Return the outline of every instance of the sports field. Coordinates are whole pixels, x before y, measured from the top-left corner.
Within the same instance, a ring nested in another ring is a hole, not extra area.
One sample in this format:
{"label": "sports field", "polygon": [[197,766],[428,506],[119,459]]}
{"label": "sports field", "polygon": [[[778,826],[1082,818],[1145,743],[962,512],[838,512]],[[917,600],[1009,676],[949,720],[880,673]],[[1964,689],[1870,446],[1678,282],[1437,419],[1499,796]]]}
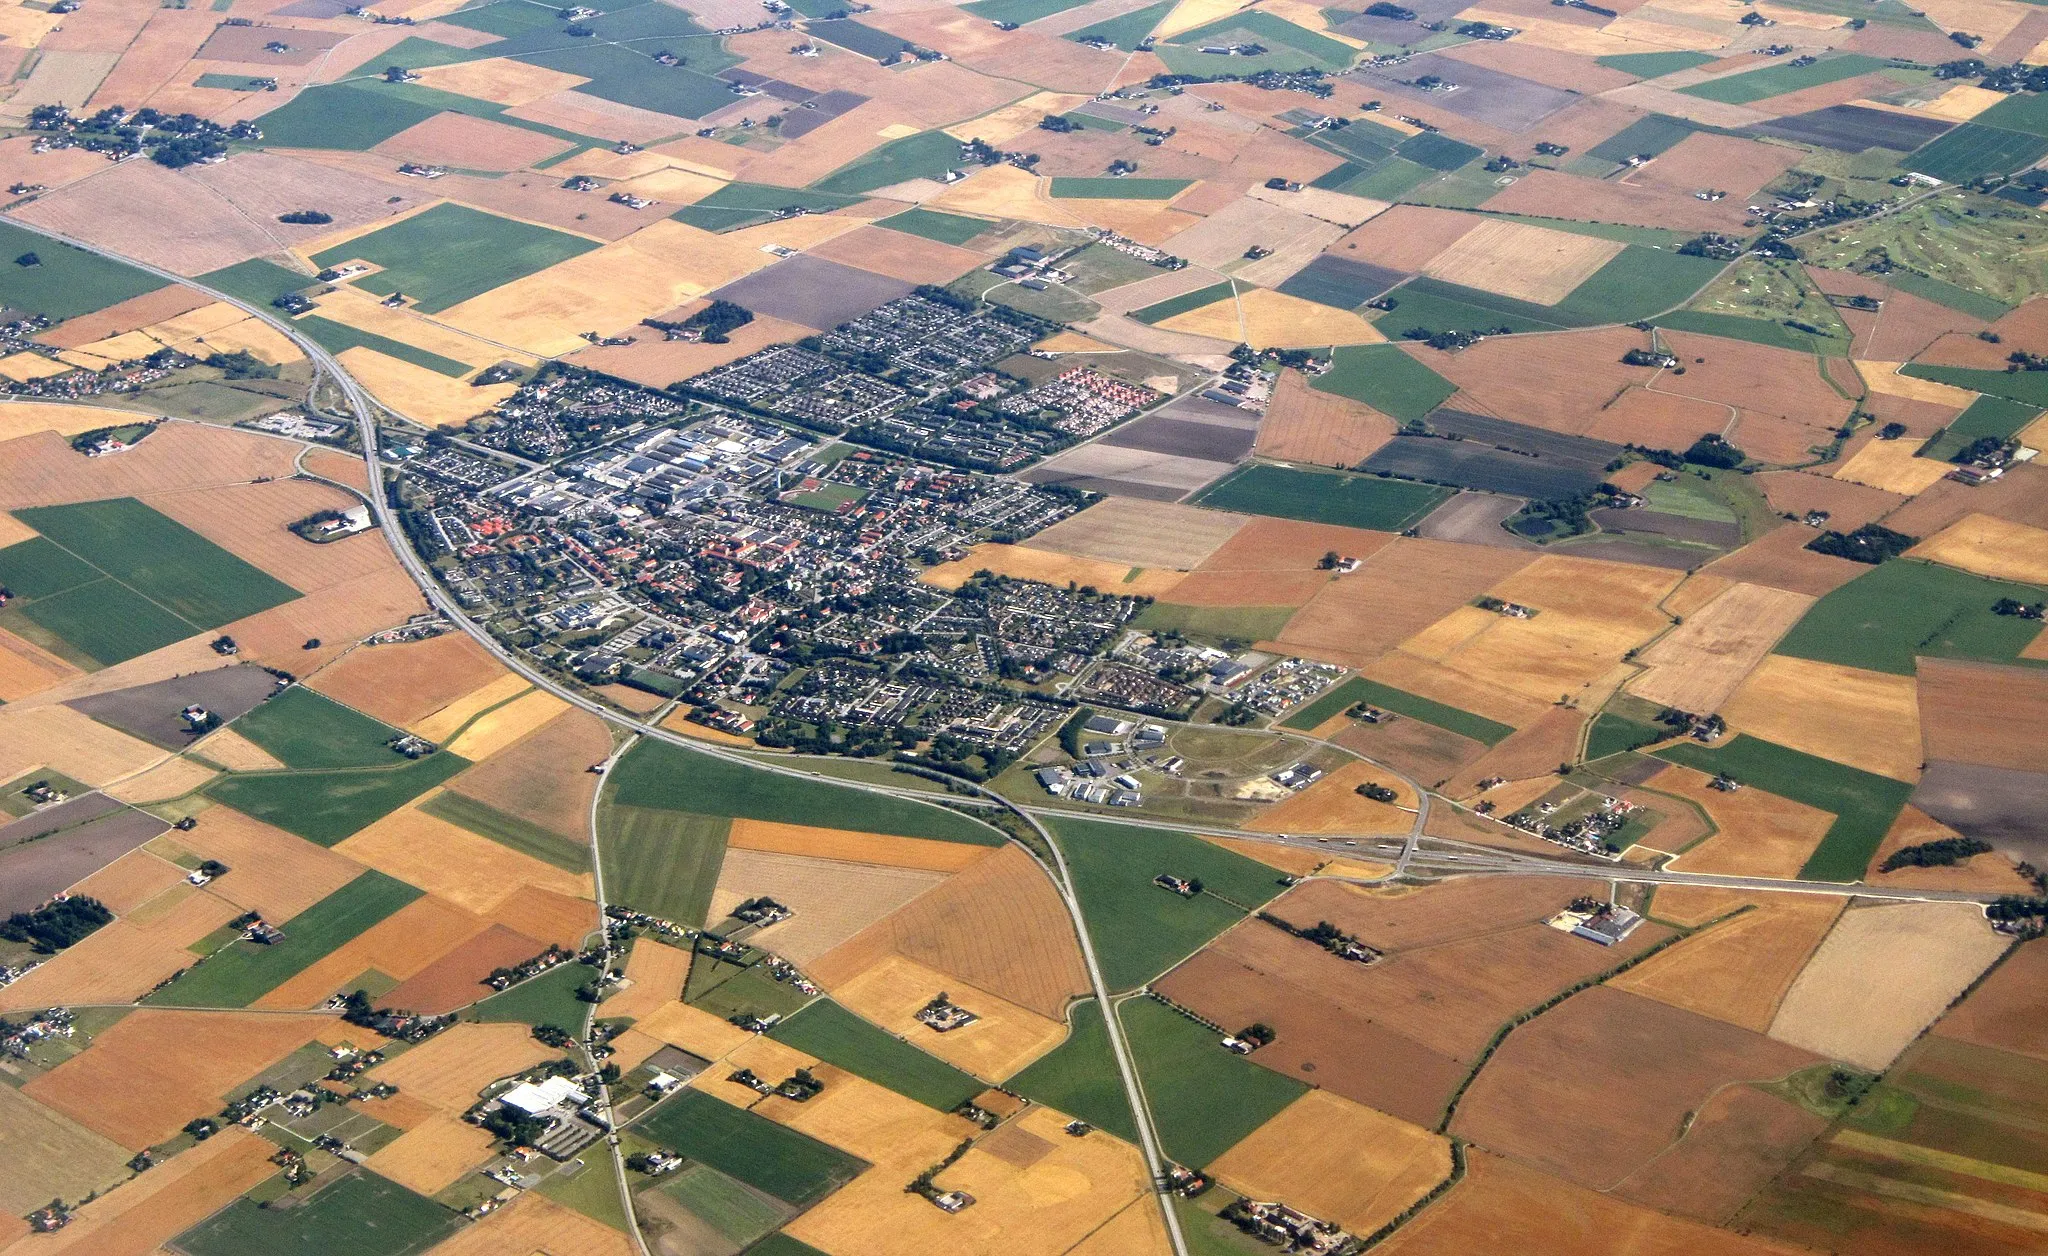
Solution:
{"label": "sports field", "polygon": [[321,769],[395,766],[400,759],[386,744],[398,731],[302,686],[293,686],[262,703],[234,722],[235,731],[293,769]]}
{"label": "sports field", "polygon": [[15,516],[43,535],[0,551],[0,577],[18,596],[0,621],[14,621],[61,652],[76,653],[88,664],[113,664],[300,597],[296,590],[135,499],[120,498],[97,502],[22,509]]}
{"label": "sports field", "polygon": [[[54,320],[72,318],[163,287],[164,280],[117,261],[66,245],[11,224],[0,223],[0,305],[13,310],[42,314]],[[34,264],[23,264],[33,254]]]}
{"label": "sports field", "polygon": [[[1282,887],[1274,869],[1191,836],[1064,817],[1048,822],[1067,859],[1107,984],[1114,992],[1144,985],[1277,894]],[[1205,892],[1187,899],[1152,882],[1161,873],[1202,881]]]}
{"label": "sports field", "polygon": [[730,819],[656,808],[634,807],[610,802],[599,813],[599,846],[609,899],[693,928],[704,924],[724,856]]}
{"label": "sports field", "polygon": [[1656,752],[1658,757],[1709,773],[1726,773],[1742,784],[1833,813],[1836,818],[1799,873],[1801,878],[1847,882],[1858,881],[1914,788],[1912,784],[1856,769],[1747,735],[1741,735],[1713,749],[1685,742]]}
{"label": "sports field", "polygon": [[304,772],[235,773],[219,779],[206,789],[208,796],[253,817],[325,846],[332,846],[470,766],[468,760],[442,750],[420,760],[404,761],[397,767]]}
{"label": "sports field", "polygon": [[1241,469],[1203,492],[1195,503],[1208,508],[1396,533],[1415,524],[1451,494],[1451,490],[1421,483],[1345,473],[1271,465],[1257,465]]}
{"label": "sports field", "polygon": [[1282,727],[1304,731],[1311,729],[1360,702],[1369,702],[1377,707],[1416,719],[1489,745],[1495,745],[1515,730],[1510,726],[1361,677],[1355,676],[1299,710],[1281,723]]}
{"label": "sports field", "polygon": [[634,1125],[632,1131],[789,1203],[808,1207],[859,1172],[862,1162],[814,1139],[697,1090],[688,1089],[660,1104]]}
{"label": "sports field", "polygon": [[355,1256],[416,1256],[461,1227],[461,1216],[368,1170],[358,1169],[319,1188],[313,1196],[284,1209],[264,1207],[244,1197],[175,1239],[175,1247],[194,1256],[327,1256],[340,1251]]}
{"label": "sports field", "polygon": [[643,741],[620,760],[608,775],[617,804],[825,827],[840,827],[855,817],[864,831],[995,846],[1003,839],[993,830],[941,808],[856,791],[821,782],[775,775],[659,742]]}
{"label": "sports field", "polygon": [[1137,1137],[1098,1004],[1089,1000],[1075,1003],[1068,1014],[1072,1030],[1065,1042],[1004,1083],[1006,1088],[1053,1109],[1084,1120],[1135,1144]]}
{"label": "sports field", "polygon": [[828,999],[818,999],[772,1030],[769,1037],[882,1085],[939,1111],[950,1111],[985,1088],[979,1080],[897,1038]]}
{"label": "sports field", "polygon": [[242,940],[217,953],[147,999],[152,1005],[194,1007],[241,1007],[249,1004],[422,895],[420,890],[371,869],[291,919],[281,940],[265,945]]}
{"label": "sports field", "polygon": [[1919,655],[2013,663],[2040,632],[2037,623],[2019,617],[1994,615],[1991,607],[2003,597],[2029,603],[2048,599],[2048,590],[1981,578],[1946,566],[1896,558],[1882,564],[1822,597],[1777,645],[1776,653],[1903,675],[1912,675]]}
{"label": "sports field", "polygon": [[383,296],[402,292],[421,313],[438,313],[461,302],[599,247],[598,242],[449,203],[444,203],[315,255],[312,261],[326,268],[360,258],[383,269],[353,281],[358,288]]}
{"label": "sports field", "polygon": [[1221,1047],[1218,1034],[1152,998],[1133,998],[1118,1008],[1165,1150],[1174,1160],[1192,1167],[1206,1166],[1306,1092],[1306,1084],[1259,1066]]}
{"label": "sports field", "polygon": [[1331,369],[1311,382],[1316,390],[1354,399],[1399,420],[1420,420],[1455,394],[1456,386],[1394,345],[1340,347],[1334,351]]}

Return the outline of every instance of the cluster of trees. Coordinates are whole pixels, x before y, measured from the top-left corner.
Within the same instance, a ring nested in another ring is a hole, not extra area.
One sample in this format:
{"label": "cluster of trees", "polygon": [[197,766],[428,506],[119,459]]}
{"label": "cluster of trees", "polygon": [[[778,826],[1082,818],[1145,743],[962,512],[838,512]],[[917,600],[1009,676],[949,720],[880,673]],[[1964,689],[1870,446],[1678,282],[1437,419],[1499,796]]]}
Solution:
{"label": "cluster of trees", "polygon": [[1741,466],[1748,458],[1745,452],[1716,433],[1707,433],[1699,437],[1681,456],[1684,462],[1720,469],[1733,469]]}
{"label": "cluster of trees", "polygon": [[256,357],[246,350],[237,350],[231,353],[214,353],[202,360],[205,366],[221,371],[226,378],[233,380],[258,379],[273,379],[279,376],[279,368]]}
{"label": "cluster of trees", "polygon": [[1901,848],[1888,857],[1879,867],[1879,872],[1888,872],[1907,867],[1936,867],[1960,864],[1977,855],[1991,852],[1994,848],[1990,843],[1977,838],[1958,837],[1937,840]]}
{"label": "cluster of trees", "polygon": [[112,920],[113,914],[94,898],[80,895],[58,900],[30,912],[15,912],[0,923],[0,937],[10,941],[30,943],[38,954],[53,954],[78,942]]}
{"label": "cluster of trees", "polygon": [[325,225],[333,222],[332,215],[316,209],[304,209],[288,212],[278,215],[278,222],[295,225]]}
{"label": "cluster of trees", "polygon": [[1397,792],[1393,789],[1376,782],[1367,782],[1356,787],[1356,793],[1373,801],[1387,803],[1393,803],[1398,797]]}
{"label": "cluster of trees", "polygon": [[664,331],[700,331],[703,343],[721,344],[729,342],[728,333],[753,321],[754,313],[738,303],[715,298],[710,305],[678,323],[651,318],[642,320],[643,325]]}
{"label": "cluster of trees", "polygon": [[1868,564],[1875,565],[1903,553],[1917,543],[1919,538],[1890,529],[1873,522],[1864,525],[1849,533],[1830,530],[1808,543],[1805,549]]}
{"label": "cluster of trees", "polygon": [[253,122],[241,121],[227,127],[190,113],[167,115],[150,107],[132,111],[120,106],[109,106],[82,120],[74,119],[65,105],[42,105],[32,109],[28,125],[33,130],[68,133],[76,146],[121,157],[146,152],[156,163],[175,168],[225,156],[230,141],[262,139],[262,131]]}

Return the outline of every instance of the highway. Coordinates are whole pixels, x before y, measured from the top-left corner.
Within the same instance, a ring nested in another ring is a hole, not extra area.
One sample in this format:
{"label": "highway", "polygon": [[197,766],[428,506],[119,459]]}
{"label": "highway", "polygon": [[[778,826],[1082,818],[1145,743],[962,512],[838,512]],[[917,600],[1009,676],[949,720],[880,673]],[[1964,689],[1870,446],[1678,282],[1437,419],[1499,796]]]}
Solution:
{"label": "highway", "polygon": [[[369,505],[391,551],[431,606],[508,668],[541,689],[629,734],[629,739],[648,738],[688,751],[792,778],[826,780],[849,789],[938,807],[930,791],[844,779],[800,767],[801,757],[778,761],[710,745],[615,710],[539,671],[466,615],[410,546],[389,505],[379,455],[376,403],[332,354],[274,311],[131,257],[28,223],[6,218],[24,229],[185,286],[255,315],[284,335],[339,389],[355,419],[371,486]],[[1658,872],[1500,851],[1424,838],[1431,795],[1410,780],[1419,802],[1411,829],[1400,845],[1371,846],[1372,853],[1393,856],[1393,870],[1384,878],[1339,878],[1372,883],[1415,872],[1571,876],[1650,884],[1686,884],[1758,891],[1845,894],[1894,899],[1984,901],[1991,895],[1881,889],[1820,883]],[[984,805],[1007,809],[1034,832],[1051,856],[1051,864],[1027,843],[1019,843],[1050,876],[1070,917],[1103,1020],[1167,1231],[1177,1256],[1189,1253],[1170,1191],[1165,1188],[1166,1162],[1126,1038],[1118,1018],[1064,857],[1040,817],[1076,814],[1018,804],[994,791],[963,781]],[[1124,816],[1091,814],[1088,818],[1106,823],[1313,847],[1329,853],[1366,853],[1367,847]],[[605,905],[601,869],[596,882],[600,918]],[[625,1181],[614,1149],[614,1171]]]}

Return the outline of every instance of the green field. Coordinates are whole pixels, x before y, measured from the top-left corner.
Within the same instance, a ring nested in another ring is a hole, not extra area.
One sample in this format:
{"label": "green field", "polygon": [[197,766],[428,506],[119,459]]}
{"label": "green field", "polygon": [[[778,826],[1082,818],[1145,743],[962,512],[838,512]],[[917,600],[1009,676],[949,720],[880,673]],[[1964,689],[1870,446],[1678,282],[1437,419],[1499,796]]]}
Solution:
{"label": "green field", "polygon": [[1914,788],[1912,784],[1869,773],[1741,733],[1714,749],[1685,742],[1656,752],[1655,756],[1709,773],[1725,772],[1744,784],[1833,813],[1836,818],[1799,873],[1801,879],[1858,882]]}
{"label": "green field", "polygon": [[764,184],[734,182],[722,187],[703,199],[672,214],[671,218],[708,231],[726,231],[769,220],[781,209],[801,207],[812,212],[825,212],[852,204],[859,200],[859,196],[841,196]]}
{"label": "green field", "polygon": [[1236,291],[1232,282],[1226,281],[1164,300],[1131,312],[1130,317],[1149,325],[1158,323],[1185,313],[1234,297]]}
{"label": "green field", "polygon": [[1049,195],[1057,199],[1110,199],[1169,200],[1191,185],[1192,180],[1163,178],[1126,177],[1056,177],[1051,180]]}
{"label": "green field", "polygon": [[745,1256],[827,1256],[823,1252],[783,1233],[775,1233],[746,1250]]}
{"label": "green field", "polygon": [[419,760],[405,761],[393,768],[300,772],[231,773],[206,787],[207,796],[265,822],[331,847],[468,767],[469,761],[443,750]]}
{"label": "green field", "polygon": [[195,282],[253,304],[266,307],[276,298],[286,293],[300,291],[312,286],[317,282],[312,276],[299,273],[260,258],[239,263],[201,275]]}
{"label": "green field", "polygon": [[292,1208],[266,1208],[244,1197],[176,1238],[175,1247],[191,1256],[333,1256],[344,1251],[351,1256],[416,1256],[442,1240],[464,1224],[460,1215],[360,1167],[319,1188],[310,1199],[294,1200]]}
{"label": "green field", "polygon": [[770,773],[659,742],[643,741],[620,760],[608,776],[615,804],[826,827],[845,827],[854,819],[862,831],[994,846],[1004,841],[997,832],[958,814],[933,806],[855,791],[823,782],[794,778]]}
{"label": "green field", "polygon": [[2008,438],[2015,435],[2040,415],[2041,409],[1994,396],[1981,396],[1951,422],[1947,430],[1951,434],[1973,440],[1985,436]]}
{"label": "green field", "polygon": [[1243,468],[1204,491],[1195,502],[1209,508],[1383,531],[1397,532],[1413,525],[1451,494],[1451,490],[1415,482],[1344,473],[1261,464]]}
{"label": "green field", "polygon": [[[1111,991],[1123,991],[1143,986],[1281,891],[1277,870],[1189,835],[1088,820],[1061,818],[1048,822],[1068,863],[1084,915]],[[1160,873],[1202,880],[1206,892],[1188,899],[1153,884]]]}
{"label": "green field", "polygon": [[1208,1165],[1309,1090],[1308,1086],[1223,1049],[1217,1034],[1150,997],[1124,1001],[1118,1009],[1166,1155],[1191,1168]]}
{"label": "green field", "polygon": [[362,347],[456,379],[468,374],[473,369],[468,364],[438,355],[409,344],[327,319],[316,314],[310,314],[294,320],[294,327],[332,353],[338,354],[350,348]]}
{"label": "green field", "polygon": [[850,19],[840,18],[806,23],[804,29],[807,33],[858,54],[880,61],[902,52],[908,42],[901,37]]}
{"label": "green field", "polygon": [[1099,39],[1113,44],[1119,51],[1130,52],[1174,9],[1177,0],[1165,0],[1161,3],[1105,20],[1066,34],[1064,38],[1078,42]]}
{"label": "green field", "polygon": [[773,1029],[768,1036],[943,1112],[950,1111],[986,1088],[981,1081],[894,1036],[828,999],[817,999]]}
{"label": "green field", "polygon": [[[65,244],[9,223],[0,223],[0,282],[0,305],[19,311],[39,313],[56,320],[72,318],[166,286],[164,280],[119,262]],[[24,266],[19,260],[33,252],[38,264]]]}
{"label": "green field", "polygon": [[[1625,164],[1630,157],[1644,155],[1655,156],[1669,150],[1701,128],[1687,120],[1660,114],[1651,114],[1632,123],[1620,131],[1588,149],[1587,155],[1616,165]],[[1690,55],[1682,53],[1647,54],[1660,57]]]}
{"label": "green field", "polygon": [[1897,558],[1885,562],[1821,598],[1778,644],[1775,653],[1902,675],[1913,675],[1917,655],[2012,662],[2040,631],[2037,622],[1993,614],[1990,607],[2002,597],[2034,603],[2048,597],[2048,590],[1982,578],[1944,566]]}
{"label": "green field", "polygon": [[398,732],[384,723],[331,700],[310,689],[295,685],[272,696],[236,721],[234,730],[292,769],[318,770],[342,768],[394,766],[400,759],[385,743]]}
{"label": "green field", "polygon": [[[481,1001],[473,1009],[474,1018],[484,1023],[522,1023],[532,1025],[549,1024],[573,1033],[580,1031],[589,1005],[576,998],[576,990],[594,976],[594,970],[582,964],[571,962],[559,964],[537,976]],[[596,927],[594,907],[591,927]]]}
{"label": "green field", "polygon": [[863,1162],[819,1141],[699,1091],[688,1090],[659,1104],[633,1126],[634,1132],[789,1203],[804,1207],[816,1202],[860,1172]]}
{"label": "green field", "polygon": [[783,499],[787,504],[831,514],[846,504],[862,501],[868,495],[868,490],[860,487],[830,482],[825,482],[816,490],[792,493]]}
{"label": "green field", "polygon": [[[1235,13],[1216,21],[1176,34],[1155,50],[1175,73],[1217,73],[1219,66],[1231,73],[1252,74],[1264,69],[1309,65],[1333,74],[1348,69],[1358,53],[1351,46],[1270,13],[1253,11]],[[1227,59],[1194,51],[1202,45],[1228,42],[1255,42],[1272,50],[1265,54]]]}
{"label": "green field", "polygon": [[1177,631],[1187,635],[1215,640],[1234,640],[1248,644],[1276,638],[1297,609],[1291,606],[1190,606],[1157,601],[1146,607],[1132,623],[1137,627],[1158,631]]}
{"label": "green field", "polygon": [[986,220],[920,208],[915,208],[877,221],[875,225],[945,244],[961,245],[998,225]]}
{"label": "green field", "polygon": [[1396,155],[1330,188],[1350,195],[1392,201],[1401,198],[1421,184],[1438,176],[1439,172]]}
{"label": "green field", "polygon": [[1589,731],[1585,760],[1592,761],[1666,739],[1672,732],[1665,727],[1612,712],[1603,712],[1595,718]]}
{"label": "green field", "polygon": [[1302,708],[1282,723],[1281,727],[1306,731],[1360,702],[1369,702],[1375,706],[1446,730],[1490,746],[1498,744],[1515,730],[1510,726],[1361,677],[1354,676]]}
{"label": "green field", "polygon": [[691,975],[685,987],[685,1002],[725,1020],[738,1016],[765,1017],[771,1015],[788,1017],[806,1005],[808,997],[791,985],[776,981],[761,965],[741,966],[717,962],[700,955],[693,963]]}
{"label": "green field", "polygon": [[1858,53],[1824,57],[1815,63],[1800,67],[1783,64],[1738,73],[1680,89],[1682,94],[1723,103],[1742,105],[1858,76],[1885,68],[1887,61]]}
{"label": "green field", "polygon": [[936,179],[953,169],[963,166],[961,142],[942,131],[929,131],[885,144],[815,183],[813,187],[822,193],[847,195],[858,194],[914,179]]}
{"label": "green field", "polygon": [[[1334,353],[1330,371],[1310,381],[1313,388],[1359,401],[1394,418],[1406,421],[1419,420],[1453,396],[1456,386],[1392,344],[1338,348]],[[1393,295],[1405,305],[1404,289],[1396,289]]]}
{"label": "green field", "polygon": [[1612,55],[1595,58],[1597,64],[1645,79],[1655,78],[1710,63],[1717,58],[1707,53],[1675,51]]}
{"label": "green field", "polygon": [[1954,183],[1967,182],[1985,174],[2006,174],[2030,165],[2048,153],[2048,138],[1968,121],[1932,141],[1899,161],[1904,168]]}
{"label": "green field", "polygon": [[2048,102],[2035,93],[2018,93],[2009,95],[1971,120],[1977,124],[2048,138]]}
{"label": "green field", "polygon": [[[1809,264],[1830,269],[1857,269],[1877,249],[1892,263],[1886,281],[1901,290],[1991,322],[2030,297],[2048,289],[2048,252],[2036,251],[2041,213],[1999,199],[1956,190],[1945,190],[1892,214],[1802,237],[1800,248]],[[1903,164],[1912,170],[1920,164],[1910,157]]]}
{"label": "green field", "polygon": [[729,819],[661,809],[619,805],[614,801],[599,810],[600,854],[610,900],[692,927],[703,925],[724,856]]}
{"label": "green field", "polygon": [[242,1007],[248,1005],[423,894],[419,889],[371,869],[292,918],[283,927],[284,938],[268,945],[239,940],[146,999],[152,1005],[192,1007]]}
{"label": "green field", "polygon": [[1444,172],[1458,170],[1483,154],[1483,149],[1434,132],[1425,132],[1408,137],[1394,149],[1396,156],[1435,171]]}
{"label": "green field", "polygon": [[1077,7],[1088,0],[975,0],[959,7],[963,10],[993,22],[1008,22],[1021,25]]}
{"label": "green field", "polygon": [[1375,319],[1383,329],[1404,331],[1417,326],[1432,330],[1494,331],[1503,326],[1520,333],[1644,320],[1688,301],[1720,271],[1723,263],[1632,243],[1556,305],[1544,306],[1424,277],[1415,279],[1392,292],[1397,308]]}
{"label": "green field", "polygon": [[2014,371],[1908,364],[1900,372],[1905,375],[1934,381],[1988,394],[2035,408],[2048,407],[2048,372],[2032,371]]}
{"label": "green field", "polygon": [[422,805],[420,810],[499,843],[506,847],[571,872],[585,872],[589,866],[589,849],[520,817],[509,814],[457,792],[443,791]]}
{"label": "green field", "polygon": [[[713,74],[738,60],[725,53],[718,39],[678,37],[647,46],[647,52],[630,46],[583,41],[574,46],[519,55],[518,60],[591,80],[570,90],[581,94],[682,119],[698,119],[733,102],[730,85]],[[652,59],[652,52],[669,49],[689,62],[688,68],[664,66]],[[632,11],[674,10],[663,4],[649,4]],[[676,17],[687,22],[679,11]]]}
{"label": "green field", "polygon": [[1134,1144],[1138,1138],[1098,1005],[1092,999],[1075,1003],[1070,1010],[1071,1031],[1066,1041],[1005,1082],[1005,1088],[1073,1117],[1077,1117]]}
{"label": "green field", "polygon": [[0,570],[19,599],[0,618],[87,666],[112,664],[298,598],[298,591],[131,497],[96,502],[22,509],[15,515],[43,535],[0,551]]}
{"label": "green field", "polygon": [[1849,338],[1820,337],[1783,324],[1758,318],[1685,310],[1657,316],[1653,321],[1660,328],[1722,337],[1771,347],[1835,357],[1848,356]]}
{"label": "green field", "polygon": [[691,1164],[651,1188],[670,1198],[711,1227],[729,1243],[741,1245],[753,1242],[777,1227],[791,1214],[789,1208],[704,1164]]}
{"label": "green field", "polygon": [[403,291],[420,313],[439,313],[463,301],[598,247],[597,242],[447,202],[318,254],[312,260],[324,268],[359,259],[374,263],[384,269],[353,281],[356,287],[381,296]]}
{"label": "green field", "polygon": [[435,115],[439,110],[361,81],[308,87],[279,108],[260,117],[266,146],[349,151],[364,151]]}

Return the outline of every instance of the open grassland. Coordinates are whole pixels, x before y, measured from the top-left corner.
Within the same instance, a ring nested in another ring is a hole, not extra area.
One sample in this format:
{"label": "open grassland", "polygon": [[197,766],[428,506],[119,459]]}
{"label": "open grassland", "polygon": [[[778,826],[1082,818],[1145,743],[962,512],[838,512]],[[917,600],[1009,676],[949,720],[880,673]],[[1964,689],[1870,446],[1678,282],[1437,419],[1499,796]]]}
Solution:
{"label": "open grassland", "polygon": [[1216,1033],[1157,1000],[1140,997],[1120,1004],[1118,1009],[1167,1154],[1179,1163],[1196,1167],[1209,1165],[1307,1092],[1305,1084],[1272,1072],[1220,1047]]}
{"label": "open grassland", "polygon": [[1408,481],[1274,465],[1254,465],[1240,470],[1206,490],[1197,501],[1207,508],[1397,533],[1413,525],[1450,495],[1451,490]]}
{"label": "open grassland", "polygon": [[642,742],[618,762],[609,775],[616,804],[629,807],[652,808],[828,827],[841,826],[849,816],[858,816],[867,830],[881,833],[956,841],[989,846],[1001,844],[1002,838],[993,830],[937,807],[865,793],[824,783],[779,776],[657,742]]}
{"label": "open grassland", "polygon": [[375,1173],[359,1169],[319,1188],[316,1194],[288,1209],[270,1209],[244,1198],[177,1238],[177,1247],[193,1256],[318,1256],[343,1250],[360,1256],[416,1256],[461,1226],[459,1215]]}
{"label": "open grassland", "polygon": [[776,1027],[770,1037],[887,1087],[938,1111],[950,1111],[982,1090],[983,1084],[969,1075],[921,1051],[827,999],[819,999]]}
{"label": "open grassland", "polygon": [[1692,744],[1675,745],[1657,752],[1657,756],[1708,773],[1726,773],[1741,783],[1833,813],[1837,817],[1800,872],[1802,878],[1853,882],[1861,879],[1868,864],[1913,788],[1910,784],[1826,760],[1752,736],[1740,735],[1721,746],[1708,748]]}
{"label": "open grassland", "polygon": [[801,1206],[811,1205],[850,1179],[862,1168],[861,1161],[803,1134],[732,1105],[696,1089],[688,1089],[657,1106],[636,1124],[633,1131],[787,1202]]}
{"label": "open grassland", "polygon": [[354,769],[315,772],[235,773],[217,780],[205,789],[208,796],[248,815],[323,845],[333,846],[469,766],[468,761],[443,751],[392,768]]}
{"label": "open grassland", "polygon": [[2003,597],[2030,603],[2048,598],[2048,590],[1991,580],[1938,564],[1892,559],[1823,596],[1778,644],[1777,653],[1872,670],[1911,676],[1917,655],[2009,662],[2019,658],[2039,631],[2034,622],[1992,613],[1992,606]]}
{"label": "open grassland", "polygon": [[[1271,899],[1282,888],[1273,869],[1190,836],[1078,819],[1059,819],[1050,823],[1065,855],[1110,989],[1125,990],[1141,986]],[[1187,899],[1152,883],[1162,873],[1203,881],[1204,892]]]}
{"label": "open grassland", "polygon": [[609,900],[694,928],[705,923],[724,857],[730,819],[610,803],[599,810],[600,849]]}
{"label": "open grassland", "polygon": [[192,968],[175,981],[149,997],[152,1005],[194,1007],[244,1007],[419,897],[420,890],[373,870],[367,872],[294,918],[281,941],[266,945],[241,940]]}

